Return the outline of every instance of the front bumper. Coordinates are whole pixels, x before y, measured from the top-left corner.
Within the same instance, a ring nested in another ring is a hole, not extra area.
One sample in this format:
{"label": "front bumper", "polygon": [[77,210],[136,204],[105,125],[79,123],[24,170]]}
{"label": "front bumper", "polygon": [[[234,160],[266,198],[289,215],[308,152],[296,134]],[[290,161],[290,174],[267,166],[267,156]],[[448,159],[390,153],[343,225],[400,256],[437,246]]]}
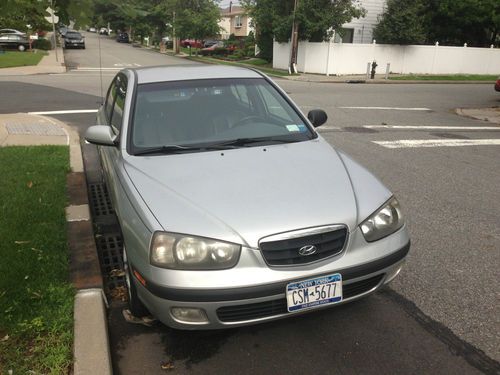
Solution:
{"label": "front bumper", "polygon": [[[320,308],[291,313],[287,311],[285,294],[286,286],[289,282],[300,281],[300,278],[262,285],[239,288],[215,289],[185,289],[165,287],[146,280],[146,287],[135,281],[140,298],[155,317],[168,326],[181,329],[217,329],[241,326],[288,317],[334,306],[330,304]],[[337,270],[329,273],[338,273],[342,275],[344,295],[343,301],[339,304],[350,302],[374,292],[397,276],[402,267],[410,246],[409,241],[405,246],[387,256],[362,265]],[[171,311],[172,307],[187,307],[203,309],[207,316],[209,323],[189,323],[178,320],[172,316]],[[317,274],[312,277],[318,277],[323,275]]]}

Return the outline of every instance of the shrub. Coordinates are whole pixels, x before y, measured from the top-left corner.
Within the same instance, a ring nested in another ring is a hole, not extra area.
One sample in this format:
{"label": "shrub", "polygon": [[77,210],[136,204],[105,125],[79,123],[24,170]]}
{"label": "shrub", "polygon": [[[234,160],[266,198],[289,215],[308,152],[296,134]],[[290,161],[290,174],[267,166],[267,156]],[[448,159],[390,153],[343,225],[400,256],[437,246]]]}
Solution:
{"label": "shrub", "polygon": [[216,47],[215,49],[211,50],[200,50],[200,54],[203,56],[212,56],[216,55],[221,56],[226,56],[232,52],[227,48],[223,47]]}
{"label": "shrub", "polygon": [[52,48],[52,46],[50,40],[46,39],[39,39],[34,41],[33,46],[34,48],[44,50],[51,50]]}
{"label": "shrub", "polygon": [[255,55],[255,45],[253,44],[249,44],[245,46],[245,55],[248,57],[254,57]]}

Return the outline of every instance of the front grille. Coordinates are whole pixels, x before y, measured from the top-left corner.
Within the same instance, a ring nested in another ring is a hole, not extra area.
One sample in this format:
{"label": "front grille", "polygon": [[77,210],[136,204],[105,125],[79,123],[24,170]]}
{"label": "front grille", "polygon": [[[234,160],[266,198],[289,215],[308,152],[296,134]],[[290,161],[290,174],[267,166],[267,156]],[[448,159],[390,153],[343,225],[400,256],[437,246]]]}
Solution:
{"label": "front grille", "polygon": [[[285,298],[274,300],[264,302],[241,305],[222,307],[217,310],[217,314],[220,321],[225,322],[232,322],[243,321],[273,316],[288,313],[287,308],[287,302]],[[377,286],[385,275],[381,274],[370,278],[349,284],[343,286],[343,299],[351,298],[366,292]]]}
{"label": "front grille", "polygon": [[[296,265],[309,263],[338,254],[343,250],[347,235],[347,227],[323,233],[318,233],[302,237],[279,240],[260,243],[260,248],[265,259],[269,265],[276,266]],[[301,248],[310,245],[315,246],[317,250],[313,255],[304,256],[298,253]]]}

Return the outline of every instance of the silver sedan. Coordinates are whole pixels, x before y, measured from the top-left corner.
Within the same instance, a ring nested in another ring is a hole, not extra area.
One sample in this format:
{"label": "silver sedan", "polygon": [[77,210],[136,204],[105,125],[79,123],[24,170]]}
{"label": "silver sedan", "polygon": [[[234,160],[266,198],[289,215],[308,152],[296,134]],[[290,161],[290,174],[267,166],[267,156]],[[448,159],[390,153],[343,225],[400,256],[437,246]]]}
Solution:
{"label": "silver sedan", "polygon": [[368,295],[389,282],[399,273],[411,245],[398,201],[380,181],[347,155],[331,146],[314,129],[327,121],[326,112],[312,109],[306,117],[285,93],[271,79],[256,71],[242,68],[215,66],[171,66],[122,70],[115,78],[108,91],[105,103],[98,113],[98,125],[90,127],[86,134],[87,141],[98,145],[105,176],[123,235],[130,310],[138,316],[150,313],[168,326],[185,329],[227,328],[278,319],[337,305]]}

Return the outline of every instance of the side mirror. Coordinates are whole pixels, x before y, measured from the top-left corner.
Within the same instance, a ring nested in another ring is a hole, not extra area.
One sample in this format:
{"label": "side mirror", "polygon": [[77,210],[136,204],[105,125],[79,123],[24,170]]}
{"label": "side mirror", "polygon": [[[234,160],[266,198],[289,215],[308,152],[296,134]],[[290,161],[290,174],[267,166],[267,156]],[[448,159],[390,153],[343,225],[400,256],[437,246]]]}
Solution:
{"label": "side mirror", "polygon": [[85,134],[85,139],[90,143],[98,145],[107,146],[115,146],[116,137],[113,133],[110,126],[104,125],[96,125],[94,126],[90,126],[87,130]]}
{"label": "side mirror", "polygon": [[327,121],[328,117],[326,113],[323,110],[319,109],[315,109],[310,111],[309,112],[307,116],[307,117],[314,127],[318,127],[322,125]]}

